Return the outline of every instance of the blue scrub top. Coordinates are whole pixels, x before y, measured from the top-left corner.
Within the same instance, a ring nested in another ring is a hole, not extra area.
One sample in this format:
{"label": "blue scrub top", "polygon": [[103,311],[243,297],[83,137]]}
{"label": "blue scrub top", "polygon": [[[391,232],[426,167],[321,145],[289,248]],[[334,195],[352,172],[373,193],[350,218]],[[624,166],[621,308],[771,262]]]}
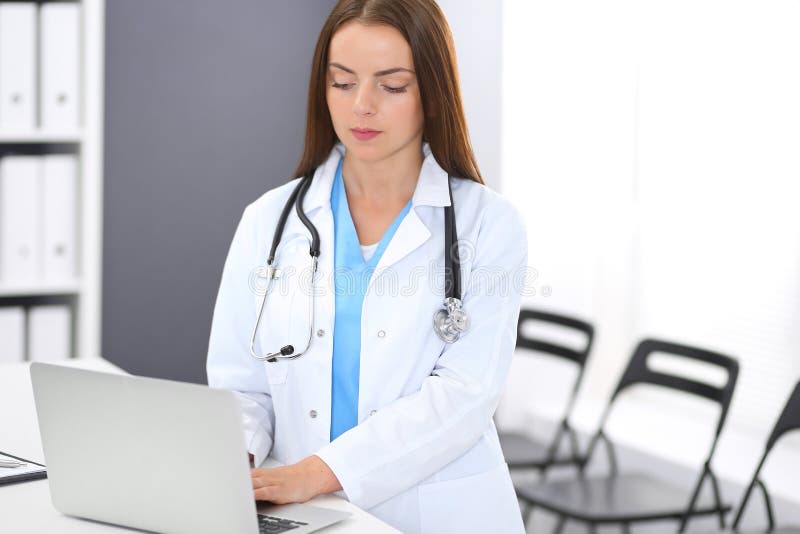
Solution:
{"label": "blue scrub top", "polygon": [[330,441],[358,424],[358,400],[360,369],[361,319],[363,301],[372,273],[400,223],[411,207],[410,199],[386,231],[370,259],[365,262],[349,207],[341,173],[343,157],[339,162],[331,192],[331,205],[334,222],[334,261],[335,311],[333,349]]}

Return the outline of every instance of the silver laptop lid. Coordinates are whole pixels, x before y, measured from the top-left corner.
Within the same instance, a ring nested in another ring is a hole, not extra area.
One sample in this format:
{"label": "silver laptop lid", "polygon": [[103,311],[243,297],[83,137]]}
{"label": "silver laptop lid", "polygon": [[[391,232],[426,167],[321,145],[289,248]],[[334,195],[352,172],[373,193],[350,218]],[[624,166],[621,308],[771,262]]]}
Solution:
{"label": "silver laptop lid", "polygon": [[238,401],[232,392],[203,386],[165,380],[103,373],[34,362],[30,369],[52,500],[55,508],[65,514],[148,530],[195,534],[229,532],[257,534],[256,504],[254,500]]}

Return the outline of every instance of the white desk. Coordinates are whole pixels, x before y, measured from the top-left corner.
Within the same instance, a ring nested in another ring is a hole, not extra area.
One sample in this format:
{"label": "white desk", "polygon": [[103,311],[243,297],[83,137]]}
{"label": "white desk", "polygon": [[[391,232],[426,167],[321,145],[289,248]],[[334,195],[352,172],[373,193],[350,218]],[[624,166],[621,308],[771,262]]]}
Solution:
{"label": "white desk", "polygon": [[[142,532],[137,530],[79,519],[61,514],[51,504],[48,481],[44,479],[0,486],[0,532],[18,534],[38,534],[45,533],[74,534],[116,532]],[[41,444],[29,371],[29,363],[17,364],[0,364],[0,450],[41,463],[46,464]],[[352,517],[322,531],[326,533],[394,533],[398,531],[347,501],[329,493],[317,497],[308,503],[318,506],[352,512]],[[125,373],[121,369],[102,359],[82,360],[69,360],[65,365],[107,372]]]}

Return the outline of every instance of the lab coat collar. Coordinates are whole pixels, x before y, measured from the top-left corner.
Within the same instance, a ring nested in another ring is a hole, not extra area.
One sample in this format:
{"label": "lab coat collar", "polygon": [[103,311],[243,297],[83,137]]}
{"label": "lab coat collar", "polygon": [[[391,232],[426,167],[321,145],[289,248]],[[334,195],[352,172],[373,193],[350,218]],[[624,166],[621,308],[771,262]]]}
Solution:
{"label": "lab coat collar", "polygon": [[[448,186],[448,173],[439,166],[432,153],[428,142],[423,142],[422,148],[424,157],[417,183],[412,199],[412,207],[424,205],[433,206],[450,206],[450,201]],[[343,143],[339,141],[333,147],[326,161],[316,169],[313,179],[306,196],[304,209],[309,213],[317,207],[330,207],[331,190],[339,160],[344,157],[346,149]]]}

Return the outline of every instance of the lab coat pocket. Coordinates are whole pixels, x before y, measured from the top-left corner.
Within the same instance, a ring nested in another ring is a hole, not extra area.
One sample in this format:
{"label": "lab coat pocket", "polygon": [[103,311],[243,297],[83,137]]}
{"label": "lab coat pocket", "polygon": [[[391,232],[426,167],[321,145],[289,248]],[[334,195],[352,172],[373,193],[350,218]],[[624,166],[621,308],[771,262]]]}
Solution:
{"label": "lab coat pocket", "polygon": [[419,485],[419,499],[421,530],[422,534],[435,533],[480,533],[489,532],[525,534],[519,506],[506,462],[499,465],[484,472],[454,479],[423,484]]}
{"label": "lab coat pocket", "polygon": [[[295,234],[285,236],[276,252],[276,275],[266,291],[266,281],[263,279],[257,297],[257,306],[261,305],[261,296],[267,291],[257,339],[256,349],[261,355],[280,351],[284,347],[291,345],[297,354],[306,348],[309,336],[308,297],[304,279],[307,262],[310,266],[310,257],[308,253],[308,240],[304,235]],[[275,362],[264,362],[269,384],[280,384],[286,381],[291,360],[279,359]]]}

